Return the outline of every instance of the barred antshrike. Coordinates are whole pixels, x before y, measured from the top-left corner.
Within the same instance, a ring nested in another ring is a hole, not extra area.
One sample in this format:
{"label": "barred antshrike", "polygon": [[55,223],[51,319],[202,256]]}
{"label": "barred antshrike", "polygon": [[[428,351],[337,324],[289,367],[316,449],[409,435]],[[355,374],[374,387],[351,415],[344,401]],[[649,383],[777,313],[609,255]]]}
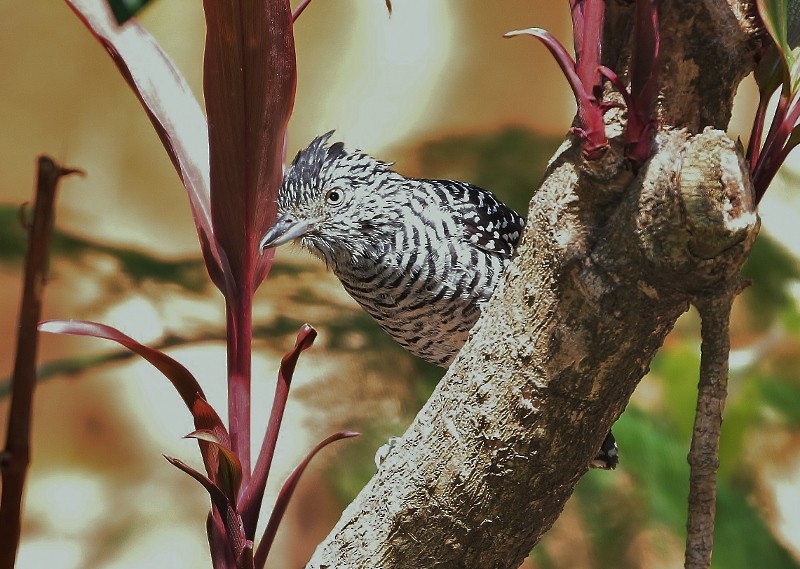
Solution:
{"label": "barred antshrike", "polygon": [[[339,279],[349,294],[396,340],[410,352],[435,365],[447,367],[464,344],[485,303],[490,298],[509,263],[526,220],[497,199],[490,191],[458,181],[407,178],[391,170],[390,165],[358,151],[348,153],[341,142],[327,145],[332,132],[319,137],[297,154],[286,174],[278,196],[278,219],[262,238],[260,248],[274,247],[294,240],[323,260]],[[617,462],[616,445],[610,432],[592,466],[614,468]]]}

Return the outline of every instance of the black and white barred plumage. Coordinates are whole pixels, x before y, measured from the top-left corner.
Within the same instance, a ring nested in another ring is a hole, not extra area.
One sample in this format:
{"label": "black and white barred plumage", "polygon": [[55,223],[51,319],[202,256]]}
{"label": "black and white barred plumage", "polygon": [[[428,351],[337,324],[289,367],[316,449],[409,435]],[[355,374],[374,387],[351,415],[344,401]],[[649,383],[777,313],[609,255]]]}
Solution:
{"label": "black and white barred plumage", "polygon": [[[278,219],[261,240],[261,248],[273,247],[295,240],[303,247],[323,260],[339,279],[349,294],[397,341],[410,352],[434,364],[447,367],[464,344],[484,305],[496,288],[521,236],[525,219],[497,199],[491,192],[459,181],[407,178],[391,170],[389,165],[358,151],[348,152],[340,141],[329,145],[330,131],[299,152],[288,170],[278,196]],[[610,433],[593,465],[608,469],[616,466],[618,451]]]}
{"label": "black and white barred plumage", "polygon": [[262,240],[262,247],[275,246],[294,239],[319,258],[336,274],[349,294],[396,340],[414,354],[437,365],[448,366],[480,315],[481,306],[491,297],[522,233],[524,219],[487,191],[458,181],[405,178],[390,169],[389,165],[360,152],[347,152],[341,142],[326,146],[331,132],[314,140],[309,147],[299,153],[288,170],[278,197],[279,220]]}

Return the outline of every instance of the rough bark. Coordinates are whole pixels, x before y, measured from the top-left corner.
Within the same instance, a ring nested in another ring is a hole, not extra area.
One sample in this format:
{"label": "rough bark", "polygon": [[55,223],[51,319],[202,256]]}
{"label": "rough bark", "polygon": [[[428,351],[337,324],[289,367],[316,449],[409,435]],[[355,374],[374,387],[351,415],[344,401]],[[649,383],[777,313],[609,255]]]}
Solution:
{"label": "rough bark", "polygon": [[[661,8],[663,49],[657,114],[661,121],[650,161],[634,175],[623,156],[620,138],[625,114],[617,109],[606,114],[612,146],[603,160],[587,163],[573,140],[568,139],[552,160],[542,184],[531,200],[526,231],[514,262],[454,364],[399,443],[312,558],[308,568],[517,567],[554,522],[672,326],[694,298],[736,277],[759,228],[747,168],[735,144],[717,129],[726,127],[736,86],[752,65],[743,5],[714,0],[664,1]],[[628,58],[632,4],[610,1],[605,37],[606,62],[622,71]]]}
{"label": "rough bark", "polygon": [[687,537],[684,569],[705,569],[711,566],[716,508],[717,471],[719,467],[719,455],[722,418],[727,392],[730,344],[729,328],[731,308],[740,288],[734,280],[727,286],[695,301],[702,319],[702,352],[697,404],[691,445],[688,460],[690,467],[689,503],[687,523]]}

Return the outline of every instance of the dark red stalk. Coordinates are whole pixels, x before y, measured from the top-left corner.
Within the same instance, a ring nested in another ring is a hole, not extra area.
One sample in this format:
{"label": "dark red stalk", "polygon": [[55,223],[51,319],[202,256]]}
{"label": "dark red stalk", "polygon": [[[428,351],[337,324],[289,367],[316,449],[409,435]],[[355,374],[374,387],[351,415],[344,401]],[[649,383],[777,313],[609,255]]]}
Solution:
{"label": "dark red stalk", "polygon": [[756,196],[756,203],[759,203],[765,192],[781,165],[785,157],[783,150],[798,117],[797,116],[800,111],[800,105],[796,104],[790,108],[791,99],[785,87],[781,94],[770,129],[767,135],[756,164],[751,163],[752,175]]}
{"label": "dark red stalk", "polygon": [[658,0],[637,0],[635,12],[634,41],[636,46],[631,55],[631,78],[630,91],[633,98],[637,102],[642,116],[649,116],[650,107],[654,101],[657,84],[657,66],[660,47],[660,36],[658,22]]}
{"label": "dark red stalk", "polygon": [[573,43],[576,61],[582,58],[582,54],[584,30],[584,0],[569,0],[573,32]]}
{"label": "dark red stalk", "polygon": [[250,419],[251,411],[250,404],[252,317],[251,313],[252,299],[252,290],[239,291],[238,303],[229,300],[226,304],[227,326],[228,392],[229,428],[233,451],[239,456],[243,470],[243,479],[246,486],[250,473]]}
{"label": "dark red stalk", "polygon": [[748,164],[753,168],[758,161],[760,156],[761,144],[764,126],[766,121],[766,115],[769,99],[767,95],[760,98],[756,114],[754,118],[746,156]]}
{"label": "dark red stalk", "polygon": [[[605,6],[604,0],[579,0],[577,10],[573,9],[573,28],[575,36],[577,73],[580,80],[586,89],[599,101],[601,94],[601,80],[598,68],[601,62],[602,36]],[[576,24],[576,13],[581,15],[577,27]]]}
{"label": "dark red stalk", "polygon": [[206,476],[180,460],[173,457],[164,456],[169,462],[192,477],[203,485],[210,495],[212,503],[223,521],[228,544],[232,550],[236,561],[236,567],[240,569],[247,569],[252,567],[253,545],[252,540],[248,540],[244,534],[241,519],[236,510],[235,505],[230,502],[224,492]]}
{"label": "dark red stalk", "polygon": [[773,134],[772,129],[768,137],[756,166],[753,176],[753,181],[756,197],[756,205],[760,202],[774,177],[790,153],[800,142],[800,138],[793,136],[794,129],[800,116],[800,102],[796,101]]}
{"label": "dark red stalk", "polygon": [[787,113],[789,112],[790,98],[788,87],[784,86],[781,92],[771,123],[770,128],[765,138],[764,144],[761,150],[762,157],[765,153],[773,152],[772,148],[777,144],[782,144],[783,140],[780,133],[785,127],[784,125]]}
{"label": "dark red stalk", "polygon": [[2,495],[0,505],[0,569],[10,569],[14,567],[20,536],[23,492],[30,459],[30,443],[33,398],[36,381],[36,361],[38,350],[38,324],[40,319],[55,212],[55,199],[57,186],[61,177],[78,172],[78,170],[61,167],[48,157],[40,156],[38,160],[38,176],[33,217],[28,234],[28,247],[19,317],[16,353],[11,385],[11,396],[5,449],[0,456],[0,472],[2,480]]}
{"label": "dark red stalk", "polygon": [[642,164],[650,157],[651,133],[655,124],[652,114],[657,92],[658,65],[660,49],[660,35],[658,11],[659,0],[637,0],[635,17],[634,34],[635,48],[632,52],[630,89],[631,99],[635,102],[634,106],[628,106],[628,114],[626,130],[626,154],[636,164]]}

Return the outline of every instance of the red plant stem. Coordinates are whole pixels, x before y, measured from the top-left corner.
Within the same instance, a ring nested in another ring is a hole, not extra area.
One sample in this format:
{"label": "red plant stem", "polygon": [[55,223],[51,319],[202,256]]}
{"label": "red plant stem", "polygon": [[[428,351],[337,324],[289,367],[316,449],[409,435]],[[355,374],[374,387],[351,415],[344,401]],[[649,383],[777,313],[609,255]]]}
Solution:
{"label": "red plant stem", "polygon": [[770,128],[764,140],[764,144],[761,150],[759,159],[755,165],[750,165],[753,169],[754,178],[759,176],[759,170],[763,169],[765,161],[768,161],[770,156],[775,152],[774,148],[776,144],[782,146],[788,134],[782,136],[780,131],[784,130],[786,115],[789,109],[789,95],[785,87],[782,91],[773,116],[771,120]]}
{"label": "red plant stem", "polygon": [[746,157],[751,169],[754,169],[760,155],[760,148],[766,116],[769,97],[762,97],[758,106],[756,114],[753,121],[750,138],[748,145]]}
{"label": "red plant stem", "polygon": [[25,273],[18,324],[18,335],[15,362],[11,385],[12,389],[5,449],[0,456],[0,472],[2,476],[2,495],[0,505],[0,569],[10,569],[14,567],[20,536],[23,491],[28,467],[30,462],[30,440],[33,396],[36,380],[35,368],[38,349],[38,335],[37,326],[40,319],[54,217],[54,208],[57,185],[60,177],[79,171],[61,167],[48,157],[40,156],[38,160],[38,176],[33,219],[29,229]]}
{"label": "red plant stem", "polygon": [[313,327],[305,324],[298,333],[297,340],[293,349],[283,357],[280,364],[272,406],[266,431],[253,471],[251,482],[246,485],[242,485],[241,497],[239,501],[239,509],[246,535],[250,539],[254,539],[258,517],[267,481],[273,458],[294,372],[300,353],[311,346],[317,334]]}
{"label": "red plant stem", "polygon": [[582,35],[578,40],[581,46],[576,59],[578,77],[588,93],[596,97],[600,95],[598,91],[601,85],[601,81],[598,68],[601,63],[602,33],[603,28],[605,0],[584,0]]}
{"label": "red plant stem", "polygon": [[226,306],[228,338],[228,393],[229,427],[232,450],[239,458],[242,468],[242,486],[246,485],[250,477],[250,456],[251,356],[252,324],[252,287],[242,286],[234,299],[229,299]]}
{"label": "red plant stem", "polygon": [[581,51],[583,47],[584,23],[584,0],[569,0],[573,32],[573,44],[575,55],[575,60],[577,61],[581,59],[582,55]]}
{"label": "red plant stem", "polygon": [[768,134],[758,160],[753,169],[753,180],[756,196],[756,203],[759,203],[769,185],[788,154],[786,145],[800,113],[800,105],[796,102],[792,107],[790,96],[784,91],[781,96]]}
{"label": "red plant stem", "polygon": [[637,103],[643,118],[651,112],[651,107],[655,97],[658,59],[660,48],[660,38],[658,20],[658,0],[637,0],[635,10],[635,48],[632,53],[630,91],[633,98]]}

